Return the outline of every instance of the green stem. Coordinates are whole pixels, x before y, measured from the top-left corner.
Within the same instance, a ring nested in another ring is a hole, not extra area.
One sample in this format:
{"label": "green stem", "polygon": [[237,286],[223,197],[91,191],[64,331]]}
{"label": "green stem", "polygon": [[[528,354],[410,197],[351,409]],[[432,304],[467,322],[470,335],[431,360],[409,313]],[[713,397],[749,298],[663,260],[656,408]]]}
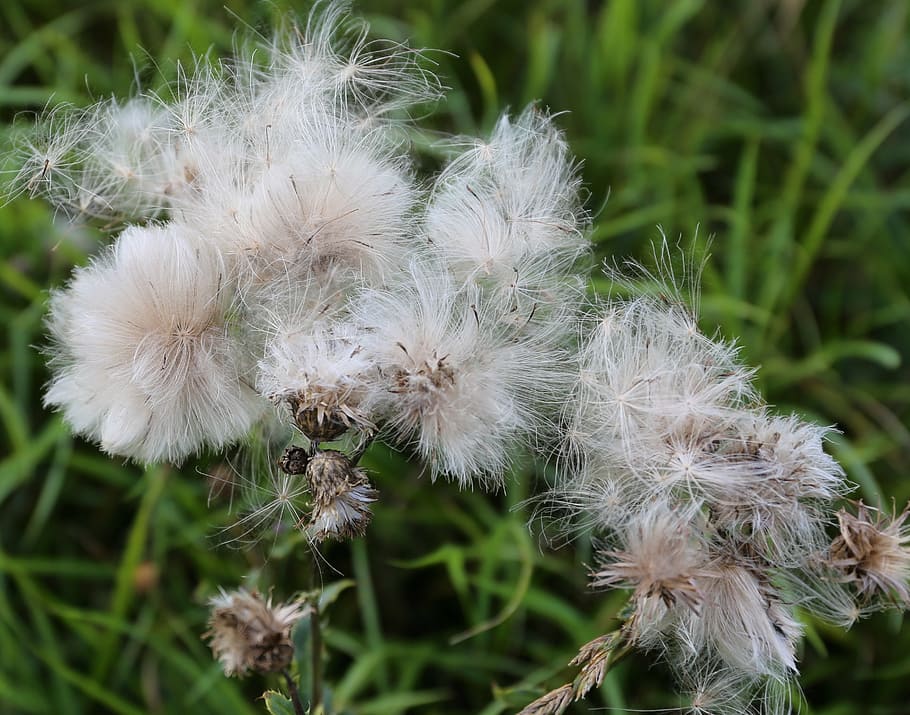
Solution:
{"label": "green stem", "polygon": [[294,709],[295,715],[307,715],[307,711],[303,707],[299,694],[297,685],[290,673],[285,668],[282,673],[286,681],[291,701]]}
{"label": "green stem", "polygon": [[311,637],[312,679],[312,707],[314,713],[321,712],[322,691],[322,643],[320,619],[320,615],[318,603],[312,603],[313,612],[311,618]]}

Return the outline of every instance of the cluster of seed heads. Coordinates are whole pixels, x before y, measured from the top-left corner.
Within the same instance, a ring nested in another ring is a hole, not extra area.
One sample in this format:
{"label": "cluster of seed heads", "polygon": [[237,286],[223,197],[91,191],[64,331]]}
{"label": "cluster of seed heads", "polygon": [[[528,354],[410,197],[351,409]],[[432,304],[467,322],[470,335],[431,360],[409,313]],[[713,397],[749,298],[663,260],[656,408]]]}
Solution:
{"label": "cluster of seed heads", "polygon": [[[237,527],[243,536],[297,529],[312,543],[363,536],[379,495],[358,463],[363,450],[375,440],[412,450],[430,475],[500,489],[516,457],[529,452],[555,461],[555,487],[541,501],[543,513],[569,537],[588,530],[600,541],[591,585],[630,591],[621,628],[583,647],[574,662],[579,677],[531,704],[524,713],[559,713],[600,683],[611,664],[631,647],[650,651],[668,662],[699,713],[783,712],[797,668],[802,625],[795,608],[844,626],[876,607],[910,607],[907,512],[890,517],[863,504],[837,512],[852,487],[824,447],[828,430],[764,405],[734,346],[702,333],[682,294],[669,262],[662,259],[660,294],[631,290],[632,297],[586,301],[589,218],[581,205],[579,169],[551,115],[535,106],[499,119],[489,137],[443,142],[444,167],[430,179],[417,174],[410,142],[413,110],[441,95],[441,86],[420,51],[371,39],[340,2],[319,5],[307,22],[243,46],[235,59],[180,69],[172,97],[143,91],[127,101],[105,100],[85,109],[61,108],[41,117],[24,141],[20,191],[44,195],[63,212],[123,226],[113,242],[50,298],[48,406],[59,409],[72,429],[111,453],[143,462],[171,461],[242,444],[262,444],[269,458],[235,469],[253,496]],[[288,630],[300,609],[272,609],[253,593],[216,601],[211,633],[213,647],[228,671],[273,670],[286,665]]]}

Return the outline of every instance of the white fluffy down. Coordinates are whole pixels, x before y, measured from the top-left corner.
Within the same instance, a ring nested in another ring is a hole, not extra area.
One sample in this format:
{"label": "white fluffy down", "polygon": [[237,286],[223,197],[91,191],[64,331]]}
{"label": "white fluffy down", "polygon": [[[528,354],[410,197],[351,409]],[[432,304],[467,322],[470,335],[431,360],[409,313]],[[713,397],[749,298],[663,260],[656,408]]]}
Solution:
{"label": "white fluffy down", "polygon": [[513,339],[515,335],[503,331],[503,305],[487,301],[477,291],[457,291],[442,266],[432,263],[414,262],[405,281],[393,290],[366,290],[355,308],[355,318],[363,327],[364,354],[375,364],[372,412],[385,418],[388,429],[398,442],[412,442],[432,467],[434,476],[444,474],[466,484],[479,478],[498,483],[512,459],[515,445],[532,441],[545,426],[538,408],[557,392],[556,347],[543,341]]}
{"label": "white fluffy down", "polygon": [[207,444],[219,447],[243,437],[259,414],[263,403],[244,383],[239,373],[243,361],[224,318],[230,297],[224,287],[221,259],[175,223],[164,226],[131,227],[123,232],[116,243],[88,266],[78,271],[66,289],[52,294],[49,327],[56,345],[50,364],[54,373],[44,403],[61,409],[74,430],[100,443],[104,450],[145,462],[178,461]]}

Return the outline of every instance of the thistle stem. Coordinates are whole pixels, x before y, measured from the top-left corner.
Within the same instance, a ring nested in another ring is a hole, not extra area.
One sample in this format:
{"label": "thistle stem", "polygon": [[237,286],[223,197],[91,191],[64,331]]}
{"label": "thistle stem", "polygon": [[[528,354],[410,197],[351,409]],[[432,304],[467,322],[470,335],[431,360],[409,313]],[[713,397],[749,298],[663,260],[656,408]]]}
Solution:
{"label": "thistle stem", "polygon": [[318,603],[312,603],[313,612],[311,616],[311,659],[312,681],[312,705],[314,713],[321,712],[322,688],[322,641],[320,619],[320,615]]}
{"label": "thistle stem", "polygon": [[295,715],[307,715],[307,711],[303,707],[301,702],[297,685],[290,673],[285,668],[282,673],[286,681],[291,701],[294,709]]}

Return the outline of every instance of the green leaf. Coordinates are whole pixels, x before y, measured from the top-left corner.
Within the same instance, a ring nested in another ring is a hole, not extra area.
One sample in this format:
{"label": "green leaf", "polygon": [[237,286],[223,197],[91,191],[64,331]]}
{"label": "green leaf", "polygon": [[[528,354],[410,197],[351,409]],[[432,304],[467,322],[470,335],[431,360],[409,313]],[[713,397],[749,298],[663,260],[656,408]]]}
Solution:
{"label": "green leaf", "polygon": [[343,591],[356,586],[356,582],[351,579],[344,579],[332,583],[323,588],[318,599],[318,611],[323,614],[325,609],[334,603]]}
{"label": "green leaf", "polygon": [[295,661],[297,668],[297,675],[298,687],[301,699],[305,702],[310,702],[312,698],[312,680],[313,676],[312,663],[312,613],[310,612],[296,623],[292,632],[292,640],[294,645]]}
{"label": "green leaf", "polygon": [[393,693],[379,697],[356,708],[360,715],[394,715],[405,712],[411,708],[442,702],[448,699],[449,695],[443,691],[435,690]]}
{"label": "green leaf", "polygon": [[269,690],[264,693],[262,697],[266,704],[268,712],[272,715],[295,715],[293,704],[291,700],[283,694],[277,691]]}

